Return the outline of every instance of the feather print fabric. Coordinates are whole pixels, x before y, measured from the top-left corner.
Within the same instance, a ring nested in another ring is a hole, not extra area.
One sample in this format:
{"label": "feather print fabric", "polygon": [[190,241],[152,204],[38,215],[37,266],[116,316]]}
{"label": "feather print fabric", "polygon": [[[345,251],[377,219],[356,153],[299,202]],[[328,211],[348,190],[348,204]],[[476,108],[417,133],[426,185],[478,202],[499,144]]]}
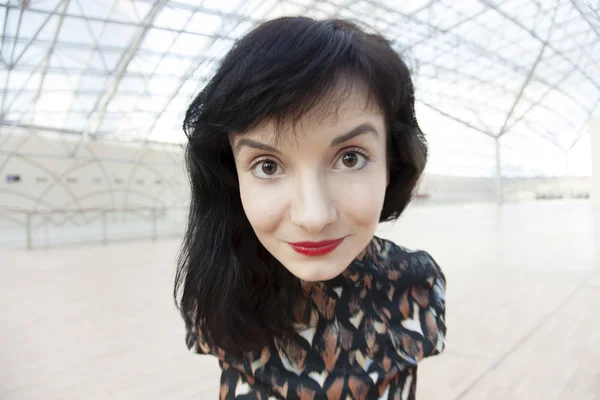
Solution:
{"label": "feather print fabric", "polygon": [[241,358],[235,358],[219,349],[212,348],[197,334],[198,330],[187,326],[187,347],[194,352],[217,356],[222,370],[220,390],[220,400],[272,400],[276,399],[305,400],[368,400],[383,399],[414,400],[416,396],[417,364],[423,358],[441,353],[445,346],[445,277],[440,268],[426,251],[412,251],[375,236],[368,246],[342,274],[330,281],[302,284],[309,300],[296,303],[295,321],[302,320],[301,316],[310,316],[305,324],[296,323],[297,336],[285,339],[274,339],[269,346],[258,352],[247,353]]}

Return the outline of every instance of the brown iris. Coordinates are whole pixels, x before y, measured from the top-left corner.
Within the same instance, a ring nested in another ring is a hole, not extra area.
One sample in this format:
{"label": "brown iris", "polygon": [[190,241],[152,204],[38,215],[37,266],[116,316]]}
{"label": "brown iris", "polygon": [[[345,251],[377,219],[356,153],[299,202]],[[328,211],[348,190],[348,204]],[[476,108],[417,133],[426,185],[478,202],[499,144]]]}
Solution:
{"label": "brown iris", "polygon": [[273,175],[277,170],[277,166],[276,163],[270,161],[266,161],[262,163],[262,170],[265,174],[269,175]]}
{"label": "brown iris", "polygon": [[353,167],[357,164],[358,160],[358,156],[354,153],[347,153],[343,155],[342,160],[343,164],[347,167]]}

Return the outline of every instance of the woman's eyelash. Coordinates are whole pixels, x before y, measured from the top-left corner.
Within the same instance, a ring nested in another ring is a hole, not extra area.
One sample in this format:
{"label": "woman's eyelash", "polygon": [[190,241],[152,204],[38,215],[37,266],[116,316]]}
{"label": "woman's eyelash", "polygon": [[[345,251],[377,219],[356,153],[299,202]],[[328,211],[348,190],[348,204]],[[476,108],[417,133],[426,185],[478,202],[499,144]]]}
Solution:
{"label": "woman's eyelash", "polygon": [[252,161],[248,168],[250,170],[254,169],[256,166],[262,162],[268,161],[272,162],[276,164],[279,164],[277,160],[276,160],[271,157],[267,156],[262,156]]}
{"label": "woman's eyelash", "polygon": [[365,150],[361,148],[355,147],[350,147],[348,148],[342,149],[339,153],[339,154],[338,158],[348,153],[356,153],[360,154],[365,157],[366,160],[370,160],[370,154]]}
{"label": "woman's eyelash", "polygon": [[369,153],[363,149],[361,148],[347,148],[349,149],[345,149],[341,152],[345,153],[350,152],[355,152],[363,155],[368,158],[370,157]]}
{"label": "woman's eyelash", "polygon": [[[350,153],[357,153],[363,155],[368,161],[370,158],[370,154],[365,150],[361,148],[357,147],[348,147],[350,148],[345,148],[341,150],[336,158],[336,160],[345,154]],[[279,165],[281,164],[275,159],[269,156],[262,156],[252,161],[252,163],[248,167],[248,171],[253,169],[262,162],[269,161]]]}

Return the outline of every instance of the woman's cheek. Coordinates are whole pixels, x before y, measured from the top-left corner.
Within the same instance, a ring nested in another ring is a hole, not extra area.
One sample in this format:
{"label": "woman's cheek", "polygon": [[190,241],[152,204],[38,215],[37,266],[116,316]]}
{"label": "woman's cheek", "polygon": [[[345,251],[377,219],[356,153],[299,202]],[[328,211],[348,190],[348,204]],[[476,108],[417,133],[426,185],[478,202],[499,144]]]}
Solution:
{"label": "woman's cheek", "polygon": [[339,179],[335,179],[335,188],[334,192],[340,213],[357,222],[370,223],[374,220],[378,220],[382,209],[385,196],[386,184],[387,179],[385,173],[381,174],[376,171],[359,171],[355,173]]}
{"label": "woman's cheek", "polygon": [[286,201],[284,185],[280,182],[262,181],[257,182],[258,178],[250,177],[249,178],[240,180],[240,195],[245,213],[248,219],[255,231],[267,231],[274,230],[279,223]]}

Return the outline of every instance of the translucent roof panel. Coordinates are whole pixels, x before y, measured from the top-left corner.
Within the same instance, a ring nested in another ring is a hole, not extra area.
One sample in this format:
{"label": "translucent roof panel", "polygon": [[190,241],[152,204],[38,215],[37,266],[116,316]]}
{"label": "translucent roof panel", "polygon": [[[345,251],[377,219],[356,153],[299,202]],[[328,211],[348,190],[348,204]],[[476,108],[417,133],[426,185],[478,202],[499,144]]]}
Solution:
{"label": "translucent roof panel", "polygon": [[[450,150],[434,159],[430,168],[445,171],[450,163],[459,175],[492,175],[495,167],[495,140],[499,139],[507,174],[556,174],[556,168],[543,160],[527,162],[527,149],[539,149],[547,160],[586,144],[587,122],[600,103],[600,13],[597,2],[586,0],[464,0],[409,0],[403,1],[381,0],[173,0],[0,0],[0,27],[2,34],[0,49],[0,125],[42,128],[81,136],[130,141],[182,142],[184,138],[180,128],[186,105],[204,85],[235,40],[262,21],[286,15],[303,15],[319,18],[337,17],[351,19],[386,35],[414,72],[418,115],[432,143]],[[460,166],[466,157],[473,165]]]}

